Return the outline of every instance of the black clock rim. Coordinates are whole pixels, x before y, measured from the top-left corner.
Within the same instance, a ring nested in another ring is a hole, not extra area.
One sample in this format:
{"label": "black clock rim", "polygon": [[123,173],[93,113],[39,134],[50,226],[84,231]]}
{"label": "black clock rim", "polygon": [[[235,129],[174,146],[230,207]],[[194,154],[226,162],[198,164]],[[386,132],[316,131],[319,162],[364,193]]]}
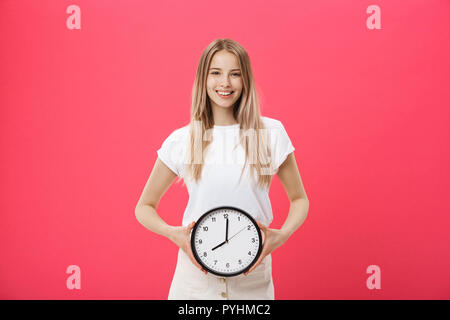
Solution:
{"label": "black clock rim", "polygon": [[[209,210],[200,216],[197,220],[191,232],[191,248],[195,259],[206,271],[218,276],[225,277],[231,277],[239,275],[244,273],[250,269],[256,262],[259,258],[261,254],[262,250],[262,238],[261,231],[255,219],[248,213],[242,209],[236,207],[230,206],[220,206]],[[259,240],[258,252],[252,262],[244,269],[240,271],[232,273],[228,273],[224,274],[211,269],[202,262],[197,253],[195,247],[195,242],[194,235],[197,229],[199,222],[203,220],[207,215],[213,211],[221,210],[224,209],[231,209],[239,212],[247,216],[251,222],[255,225],[258,234]]]}

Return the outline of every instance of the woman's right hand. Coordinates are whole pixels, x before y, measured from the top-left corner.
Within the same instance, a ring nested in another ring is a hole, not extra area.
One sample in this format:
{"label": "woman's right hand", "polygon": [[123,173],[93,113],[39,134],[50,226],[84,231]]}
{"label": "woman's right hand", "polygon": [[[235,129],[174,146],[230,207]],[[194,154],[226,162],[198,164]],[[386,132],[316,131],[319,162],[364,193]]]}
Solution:
{"label": "woman's right hand", "polygon": [[191,246],[191,231],[195,224],[195,220],[187,226],[176,226],[172,228],[169,238],[172,241],[188,255],[193,264],[206,274],[207,272],[197,261],[194,257]]}

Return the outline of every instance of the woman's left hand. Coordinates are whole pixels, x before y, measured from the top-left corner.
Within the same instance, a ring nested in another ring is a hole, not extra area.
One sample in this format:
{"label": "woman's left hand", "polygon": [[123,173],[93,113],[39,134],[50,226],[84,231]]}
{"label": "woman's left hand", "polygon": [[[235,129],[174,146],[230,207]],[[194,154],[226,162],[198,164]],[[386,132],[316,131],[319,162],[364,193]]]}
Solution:
{"label": "woman's left hand", "polygon": [[277,229],[268,228],[257,221],[257,223],[260,228],[264,233],[264,241],[262,246],[262,250],[261,254],[259,258],[256,262],[248,271],[243,274],[247,275],[255,269],[261,262],[266,256],[286,242],[289,236],[285,231]]}

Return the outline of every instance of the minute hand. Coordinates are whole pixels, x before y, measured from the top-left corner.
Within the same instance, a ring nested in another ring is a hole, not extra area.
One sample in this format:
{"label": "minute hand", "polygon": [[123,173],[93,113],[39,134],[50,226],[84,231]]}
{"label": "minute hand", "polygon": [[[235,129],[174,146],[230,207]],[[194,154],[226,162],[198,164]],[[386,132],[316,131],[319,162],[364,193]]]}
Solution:
{"label": "minute hand", "polygon": [[229,221],[227,217],[226,224],[226,230],[225,241],[228,242],[228,231],[229,227],[228,229],[229,223]]}
{"label": "minute hand", "polygon": [[242,228],[240,231],[239,231],[229,238],[228,237],[228,242],[230,240],[245,229],[247,227]]}

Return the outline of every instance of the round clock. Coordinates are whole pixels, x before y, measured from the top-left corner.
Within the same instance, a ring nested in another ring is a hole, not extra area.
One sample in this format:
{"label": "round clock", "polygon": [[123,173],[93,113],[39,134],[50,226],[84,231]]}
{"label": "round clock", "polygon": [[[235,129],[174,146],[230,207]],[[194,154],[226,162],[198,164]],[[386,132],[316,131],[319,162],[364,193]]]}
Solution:
{"label": "round clock", "polygon": [[262,250],[262,237],[260,229],[255,220],[246,212],[238,208],[229,206],[222,206],[210,210],[203,214],[196,222],[191,234],[191,245],[194,257],[205,270],[215,275],[227,277],[235,276],[245,272],[256,262],[260,255]]}

